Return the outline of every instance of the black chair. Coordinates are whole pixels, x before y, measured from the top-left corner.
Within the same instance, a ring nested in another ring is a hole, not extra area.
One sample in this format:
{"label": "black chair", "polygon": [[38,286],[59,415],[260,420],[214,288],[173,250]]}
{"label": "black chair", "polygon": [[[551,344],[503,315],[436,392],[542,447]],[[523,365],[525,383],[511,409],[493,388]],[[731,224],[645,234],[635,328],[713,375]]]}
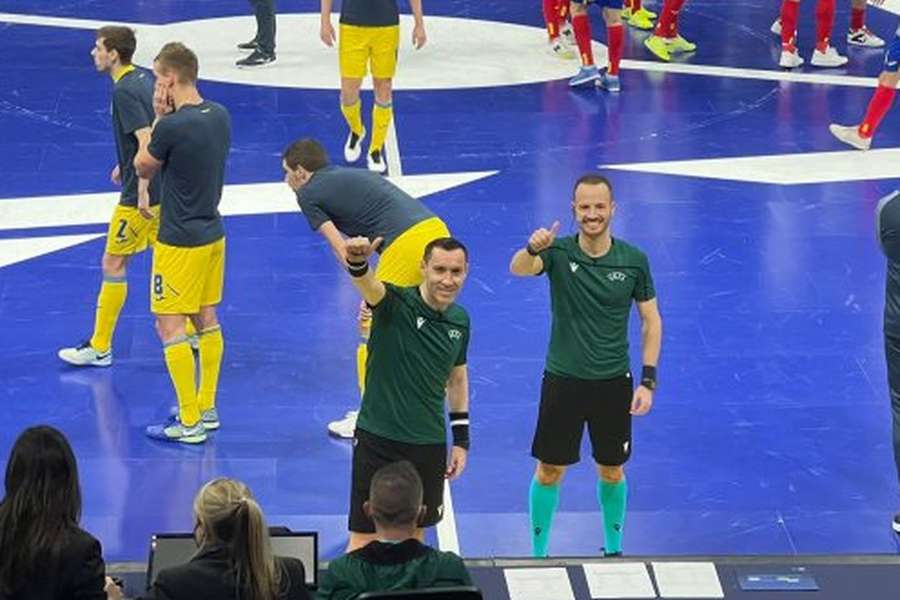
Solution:
{"label": "black chair", "polygon": [[482,594],[478,588],[471,586],[453,586],[455,587],[427,588],[412,590],[402,590],[366,592],[357,596],[357,600],[482,600]]}

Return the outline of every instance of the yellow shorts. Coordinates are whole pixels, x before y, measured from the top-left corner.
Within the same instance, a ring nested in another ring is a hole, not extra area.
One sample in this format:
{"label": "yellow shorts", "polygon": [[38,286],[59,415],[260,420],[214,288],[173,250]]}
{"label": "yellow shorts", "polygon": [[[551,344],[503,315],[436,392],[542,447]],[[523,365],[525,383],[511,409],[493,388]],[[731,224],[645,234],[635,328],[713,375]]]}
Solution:
{"label": "yellow shorts", "polygon": [[405,231],[397,238],[391,244],[381,255],[376,270],[376,276],[379,280],[399,286],[406,287],[418,285],[423,281],[421,266],[425,247],[433,240],[451,235],[445,223],[439,217],[432,217],[417,224]]}
{"label": "yellow shorts", "polygon": [[136,207],[117,205],[112,216],[108,231],[105,252],[110,255],[129,256],[140,252],[155,244],[160,224],[159,216],[160,212],[159,205],[150,208],[155,215],[153,219],[148,219],[143,216]]}
{"label": "yellow shorts", "polygon": [[151,282],[151,311],[156,314],[195,314],[199,312],[200,307],[216,305],[221,302],[224,282],[225,248],[225,237],[212,243],[197,247],[176,247],[157,242],[154,248]]}
{"label": "yellow shorts", "polygon": [[399,26],[365,27],[340,24],[339,46],[340,70],[341,77],[360,79],[365,77],[371,64],[372,77],[380,79],[389,79],[394,77],[396,69],[399,44]]}

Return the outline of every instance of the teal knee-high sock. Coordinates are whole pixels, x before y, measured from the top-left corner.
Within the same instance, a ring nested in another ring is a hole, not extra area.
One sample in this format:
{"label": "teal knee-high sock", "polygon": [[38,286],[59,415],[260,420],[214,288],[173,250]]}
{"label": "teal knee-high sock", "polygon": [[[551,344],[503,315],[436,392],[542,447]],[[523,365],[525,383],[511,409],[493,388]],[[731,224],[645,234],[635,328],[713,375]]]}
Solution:
{"label": "teal knee-high sock", "polygon": [[532,530],[532,536],[533,556],[538,557],[546,557],[548,553],[550,530],[559,499],[560,485],[542,485],[535,476],[531,482],[529,502],[530,515]]}
{"label": "teal knee-high sock", "polygon": [[610,553],[621,552],[624,522],[626,510],[627,490],[627,482],[623,477],[621,481],[614,483],[599,481],[597,487],[597,496],[602,509],[603,515],[605,542],[605,552]]}

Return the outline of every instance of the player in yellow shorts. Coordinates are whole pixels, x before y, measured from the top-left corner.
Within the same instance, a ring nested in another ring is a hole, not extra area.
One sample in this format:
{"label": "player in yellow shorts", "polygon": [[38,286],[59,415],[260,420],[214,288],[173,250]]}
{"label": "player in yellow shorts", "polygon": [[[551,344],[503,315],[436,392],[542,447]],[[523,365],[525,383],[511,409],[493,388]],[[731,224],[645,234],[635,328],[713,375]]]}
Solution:
{"label": "player in yellow shorts", "polygon": [[[362,144],[367,132],[362,122],[360,92],[363,78],[371,71],[375,98],[372,116],[372,136],[367,157],[367,165],[370,170],[384,174],[387,169],[383,148],[393,114],[392,101],[392,80],[395,74],[399,44],[399,9],[396,0],[343,0],[340,21],[339,49],[341,84],[341,109],[349,128],[344,150],[345,161],[352,164],[360,158]],[[409,0],[415,23],[412,35],[413,46],[419,50],[426,42],[426,37],[421,0]],[[327,46],[332,47],[337,37],[331,22],[332,0],[321,0],[321,24],[320,37]]]}
{"label": "player in yellow shorts", "polygon": [[138,178],[131,164],[141,142],[147,143],[154,117],[153,104],[153,80],[150,74],[133,66],[131,60],[136,47],[134,32],[127,27],[109,26],[98,29],[92,55],[97,71],[109,74],[114,83],[112,98],[112,125],[117,152],[117,162],[111,173],[111,182],[121,186],[120,198],[110,221],[105,251],[102,260],[103,281],[98,295],[93,333],[89,339],[76,346],[59,349],[58,357],[74,366],[109,366],[112,362],[112,337],[127,295],[126,267],[130,257],[154,245],[159,227],[159,181]]}
{"label": "player in yellow shorts", "polygon": [[[364,170],[330,165],[327,153],[318,141],[306,138],[296,141],[285,150],[282,160],[286,183],[295,191],[299,205],[311,228],[321,234],[328,242],[341,264],[345,264],[344,237],[364,236],[372,240],[380,236],[384,240],[377,250],[381,253],[376,273],[378,280],[404,287],[419,285],[423,281],[422,262],[425,246],[434,239],[451,237],[446,224],[419,201],[377,174]],[[371,315],[364,302],[360,308],[360,326],[361,340],[357,350],[357,374],[361,395],[364,390],[368,335],[371,321]],[[352,438],[358,410],[351,410],[340,420],[329,423],[329,432],[337,437]]]}
{"label": "player in yellow shorts", "polygon": [[[135,168],[142,177],[162,172],[162,206],[159,235],[155,249],[151,278],[151,309],[157,316],[157,329],[164,348],[165,362],[177,396],[178,407],[169,423],[147,427],[148,437],[164,441],[195,444],[207,440],[207,430],[217,429],[220,424],[215,402],[224,348],[224,342],[216,311],[224,290],[225,233],[218,207],[221,198],[226,160],[230,149],[231,127],[230,116],[224,107],[201,97],[197,89],[198,63],[196,55],[181,43],[169,43],[164,46],[153,63],[157,78],[154,106],[157,117],[148,146],[142,145],[135,160]],[[196,378],[196,363],[185,332],[185,317],[191,318],[199,333],[199,385]]]}

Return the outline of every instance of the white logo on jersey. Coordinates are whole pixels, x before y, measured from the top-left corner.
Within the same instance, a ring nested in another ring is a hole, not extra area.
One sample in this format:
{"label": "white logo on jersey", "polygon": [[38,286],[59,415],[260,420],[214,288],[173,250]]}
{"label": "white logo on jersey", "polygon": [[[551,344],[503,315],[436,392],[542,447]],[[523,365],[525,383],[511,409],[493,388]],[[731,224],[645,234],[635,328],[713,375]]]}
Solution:
{"label": "white logo on jersey", "polygon": [[417,317],[416,322],[417,329],[419,329],[420,330],[426,321],[426,319],[422,317]]}
{"label": "white logo on jersey", "polygon": [[577,270],[579,266],[578,264],[574,262],[570,262],[569,265],[572,272],[573,273],[575,273]]}
{"label": "white logo on jersey", "polygon": [[202,109],[201,112],[203,114],[209,113],[211,109],[207,108],[208,109]]}
{"label": "white logo on jersey", "polygon": [[453,340],[457,340],[461,339],[461,333],[460,331],[455,329],[451,329],[448,333],[450,339]]}
{"label": "white logo on jersey", "polygon": [[625,281],[627,276],[623,273],[618,271],[614,271],[607,274],[607,279],[611,281]]}
{"label": "white logo on jersey", "polygon": [[623,451],[626,455],[629,451],[630,442],[626,441],[623,445]]}

